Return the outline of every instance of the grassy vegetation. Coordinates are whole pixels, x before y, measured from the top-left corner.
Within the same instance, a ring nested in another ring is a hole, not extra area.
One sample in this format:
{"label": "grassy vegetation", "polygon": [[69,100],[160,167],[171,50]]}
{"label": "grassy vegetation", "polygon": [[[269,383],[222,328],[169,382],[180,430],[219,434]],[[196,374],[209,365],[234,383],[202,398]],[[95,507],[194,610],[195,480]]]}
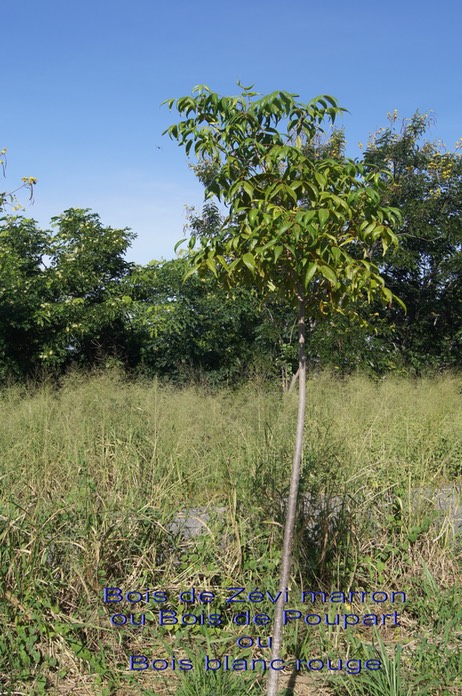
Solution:
{"label": "grassy vegetation", "polygon": [[[272,602],[227,605],[223,588],[232,586],[276,592],[283,517],[295,427],[296,397],[255,382],[235,390],[208,391],[197,387],[175,388],[152,381],[126,382],[115,371],[89,377],[73,374],[60,386],[10,387],[0,394],[1,499],[0,504],[0,613],[3,631],[0,640],[0,694],[175,694],[179,696],[262,694],[265,676],[260,672],[204,672],[203,657],[269,658],[269,649],[237,647],[238,636],[267,639],[271,627],[230,625],[233,611],[272,612]],[[341,380],[325,374],[309,381],[302,491],[289,608],[301,608],[306,612],[400,612],[401,627],[311,626],[296,621],[286,626],[284,652],[288,660],[321,658],[366,659],[381,656],[382,670],[357,674],[292,672],[282,681],[286,694],[322,693],[343,695],[462,694],[462,632],[461,547],[449,514],[437,509],[434,489],[460,484],[462,471],[462,380],[459,376],[414,380],[391,378],[377,383],[357,376]],[[399,590],[407,593],[407,604],[298,605],[296,599],[300,590]],[[165,605],[103,604],[104,586],[127,590],[162,589],[170,593]],[[157,626],[158,607],[180,613],[221,613],[222,626]],[[175,521],[180,511],[207,507],[210,515],[201,535],[185,538]],[[175,670],[129,671],[129,655],[177,661]],[[214,591],[216,598],[211,605],[181,606],[176,594],[191,587]],[[144,611],[146,626],[112,627],[109,615],[132,611],[137,621]],[[181,671],[179,659],[192,660],[193,670]]]}

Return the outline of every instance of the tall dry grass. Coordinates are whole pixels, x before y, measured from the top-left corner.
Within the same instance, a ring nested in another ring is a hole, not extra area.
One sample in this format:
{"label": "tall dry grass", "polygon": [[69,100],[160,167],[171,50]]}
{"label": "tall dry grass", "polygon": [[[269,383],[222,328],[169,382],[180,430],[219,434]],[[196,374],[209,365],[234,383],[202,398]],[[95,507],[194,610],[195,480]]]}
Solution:
{"label": "tall dry grass", "polygon": [[[196,583],[209,588],[232,584],[270,589],[275,587],[296,413],[296,397],[255,381],[235,390],[209,391],[192,386],[179,389],[153,381],[128,382],[115,371],[92,376],[70,375],[58,390],[51,385],[7,388],[0,393],[1,498],[0,503],[1,622],[5,629],[0,642],[0,685],[21,684],[32,693],[59,693],[60,683],[89,681],[91,693],[114,693],[118,685],[127,691],[134,676],[127,673],[127,655],[134,650],[160,650],[159,640],[172,641],[171,633],[133,631],[128,634],[111,628],[100,596],[104,585],[134,588],[147,585],[176,589]],[[326,587],[412,586],[424,566],[439,580],[442,598],[460,577],[452,518],[432,505],[432,489],[459,483],[462,471],[462,379],[457,375],[431,379],[389,378],[377,383],[359,376],[342,380],[325,374],[309,380],[304,466],[293,575],[295,584]],[[175,530],[178,512],[193,508],[193,516],[206,506],[210,513],[204,535],[187,539]],[[301,639],[306,653],[315,648],[312,637],[288,631],[285,648],[295,654]],[[428,620],[429,601],[409,614],[409,636]],[[186,633],[196,647],[210,639],[206,627]],[[336,635],[339,648],[345,636]]]}

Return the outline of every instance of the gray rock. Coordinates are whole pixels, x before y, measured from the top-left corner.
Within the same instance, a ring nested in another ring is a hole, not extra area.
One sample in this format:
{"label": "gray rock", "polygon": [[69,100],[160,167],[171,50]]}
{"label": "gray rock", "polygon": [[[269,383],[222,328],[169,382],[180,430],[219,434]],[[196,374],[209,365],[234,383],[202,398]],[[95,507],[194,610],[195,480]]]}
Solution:
{"label": "gray rock", "polygon": [[[414,492],[414,501],[416,505],[424,503],[429,503],[441,517],[448,517],[453,525],[455,533],[462,533],[462,485],[452,485],[433,490],[429,488],[417,488]],[[210,523],[217,519],[223,518],[226,514],[226,507],[196,507],[198,508],[181,509],[167,527],[172,534],[181,535],[185,540],[193,538],[204,532],[210,532]],[[312,518],[307,520],[307,527],[310,529],[314,528],[317,519],[327,514],[332,520],[340,515],[345,502],[340,496],[334,496],[328,499],[324,496],[314,501],[307,494],[303,501],[304,514]],[[393,500],[391,491],[385,500],[385,505]],[[372,516],[372,510],[369,514]]]}

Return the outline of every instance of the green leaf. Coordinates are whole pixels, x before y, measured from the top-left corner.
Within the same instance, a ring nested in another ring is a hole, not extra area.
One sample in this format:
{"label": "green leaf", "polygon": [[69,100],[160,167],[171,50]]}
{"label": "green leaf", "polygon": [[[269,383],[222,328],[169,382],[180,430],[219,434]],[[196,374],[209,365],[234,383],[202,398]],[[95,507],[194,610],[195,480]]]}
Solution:
{"label": "green leaf", "polygon": [[184,275],[183,278],[183,282],[185,282],[188,278],[197,273],[198,269],[196,266],[192,266]]}
{"label": "green leaf", "polygon": [[254,225],[258,218],[258,214],[259,214],[257,209],[251,209],[248,216],[250,225]]}
{"label": "green leaf", "polygon": [[337,276],[335,272],[330,266],[324,265],[320,265],[319,268],[320,271],[326,279],[330,281],[333,285],[336,285],[338,281]]}
{"label": "green leaf", "polygon": [[283,251],[284,247],[280,245],[278,246],[276,246],[274,250],[274,261],[277,262],[281,255]]}
{"label": "green leaf", "polygon": [[393,295],[389,288],[383,287],[382,289],[382,293],[384,297],[389,304],[391,304],[393,300]]}
{"label": "green leaf", "polygon": [[327,182],[327,180],[325,176],[324,176],[319,172],[315,172],[315,178],[317,182],[321,188],[322,189],[326,186]]}
{"label": "green leaf", "polygon": [[255,261],[254,256],[250,253],[248,252],[243,255],[242,260],[243,262],[250,271],[254,274],[255,272]]}
{"label": "green leaf", "polygon": [[309,224],[315,216],[316,215],[316,211],[307,211],[309,212],[305,212],[297,214],[297,220],[299,220],[303,225],[307,225],[308,226]]}
{"label": "green leaf", "polygon": [[329,211],[325,209],[321,209],[319,210],[318,211],[318,216],[321,226],[324,226],[327,221],[329,218]]}
{"label": "green leaf", "polygon": [[207,257],[205,261],[205,262],[207,266],[212,272],[217,278],[217,271],[215,262],[213,258],[209,257]]}
{"label": "green leaf", "polygon": [[254,189],[251,184],[247,181],[242,182],[242,186],[243,190],[247,193],[250,198],[253,198],[254,194]]}
{"label": "green leaf", "polygon": [[305,276],[305,288],[307,288],[310,282],[314,276],[316,272],[317,268],[317,264],[315,263],[311,263],[308,267]]}
{"label": "green leaf", "polygon": [[216,257],[218,261],[223,267],[227,272],[228,269],[228,265],[225,258],[221,255],[217,255],[217,257]]}
{"label": "green leaf", "polygon": [[176,253],[178,248],[186,241],[186,238],[183,238],[176,243],[174,247],[174,252]]}

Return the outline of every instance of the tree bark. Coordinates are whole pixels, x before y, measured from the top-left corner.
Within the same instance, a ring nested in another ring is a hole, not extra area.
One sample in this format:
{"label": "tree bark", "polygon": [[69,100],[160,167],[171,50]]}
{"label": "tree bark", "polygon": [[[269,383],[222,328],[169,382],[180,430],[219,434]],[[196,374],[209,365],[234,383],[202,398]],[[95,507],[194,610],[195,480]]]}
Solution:
{"label": "tree bark", "polygon": [[289,393],[293,391],[294,388],[299,377],[299,369],[296,370],[298,371],[294,374],[292,376],[290,384],[287,390]]}
{"label": "tree bark", "polygon": [[[289,584],[293,541],[302,455],[305,413],[306,409],[306,372],[305,339],[306,334],[305,325],[305,302],[303,293],[298,294],[299,368],[298,373],[299,381],[299,397],[296,439],[292,467],[289,495],[284,532],[284,536],[280,575],[279,590],[280,594],[276,606],[273,627],[271,661],[280,659],[283,628],[282,621],[284,604],[283,600],[284,592]],[[277,696],[279,675],[279,671],[270,669],[267,687],[267,696]]]}

